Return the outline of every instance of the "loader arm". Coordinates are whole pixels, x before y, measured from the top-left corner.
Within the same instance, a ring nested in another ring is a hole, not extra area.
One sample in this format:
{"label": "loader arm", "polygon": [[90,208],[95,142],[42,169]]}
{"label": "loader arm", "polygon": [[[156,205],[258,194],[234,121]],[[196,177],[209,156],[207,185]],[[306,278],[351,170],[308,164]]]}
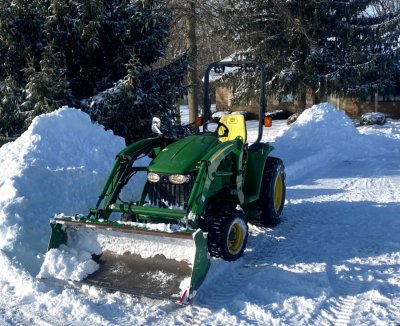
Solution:
{"label": "loader arm", "polygon": [[[110,209],[110,205],[114,204],[117,200],[118,195],[125,184],[124,180],[132,171],[132,164],[140,155],[149,153],[154,148],[159,147],[163,144],[163,139],[161,135],[155,137],[143,139],[130,145],[117,154],[114,164],[101,192],[95,209],[90,211],[90,215],[94,215],[98,218],[108,219],[112,211]],[[136,167],[135,170],[144,170],[146,167]],[[100,208],[101,202],[103,204],[101,210]]]}

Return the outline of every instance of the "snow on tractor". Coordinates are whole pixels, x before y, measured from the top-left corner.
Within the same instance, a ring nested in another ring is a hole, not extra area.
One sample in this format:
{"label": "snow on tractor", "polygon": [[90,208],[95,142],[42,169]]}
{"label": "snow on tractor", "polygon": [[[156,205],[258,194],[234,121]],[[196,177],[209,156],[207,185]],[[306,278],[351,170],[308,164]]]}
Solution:
{"label": "snow on tractor", "polygon": [[[75,242],[100,248],[92,257],[99,265],[99,269],[82,281],[113,290],[152,297],[175,298],[181,303],[186,303],[193,297],[205,278],[210,264],[210,256],[232,261],[241,257],[245,249],[248,236],[248,222],[263,226],[274,226],[280,218],[285,199],[285,175],[283,162],[279,158],[271,157],[272,146],[261,141],[264,124],[269,121],[265,114],[265,68],[261,63],[254,61],[222,62],[210,64],[205,72],[204,112],[201,132],[193,134],[188,133],[177,139],[161,132],[160,119],[153,119],[154,136],[136,142],[123,149],[116,157],[115,163],[104,185],[95,208],[90,209],[87,216],[80,215],[56,217],[51,222],[52,232],[49,244],[49,250],[64,244],[73,246]],[[241,114],[225,114],[213,127],[208,118],[210,114],[209,83],[209,72],[220,73],[227,67],[236,67],[245,71],[259,71],[261,88],[260,95],[258,137],[254,143],[248,145],[245,119]],[[122,198],[128,188],[137,190],[139,184],[135,178],[141,174],[147,175],[140,195],[135,201]]]}

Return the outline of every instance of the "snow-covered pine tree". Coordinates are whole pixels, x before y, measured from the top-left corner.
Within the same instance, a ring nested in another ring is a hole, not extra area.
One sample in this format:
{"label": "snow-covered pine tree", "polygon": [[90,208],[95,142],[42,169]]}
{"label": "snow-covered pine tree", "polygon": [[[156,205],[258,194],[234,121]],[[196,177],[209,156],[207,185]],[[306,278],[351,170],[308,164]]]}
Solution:
{"label": "snow-covered pine tree", "polygon": [[68,104],[71,94],[68,82],[65,75],[65,59],[63,53],[53,51],[52,47],[50,44],[42,53],[42,57],[39,63],[40,70],[35,69],[34,62],[31,62],[29,66],[24,71],[27,77],[27,82],[25,89],[29,95],[25,102],[22,105],[24,111],[27,112],[26,122],[29,123],[36,116],[43,113],[50,112],[59,108],[64,105]]}
{"label": "snow-covered pine tree", "polygon": [[[133,123],[128,123],[130,128],[119,128],[117,123],[126,123],[131,119],[150,125],[148,120],[142,121],[137,112],[144,111],[143,116],[150,118],[152,111],[159,112],[173,108],[175,99],[182,94],[181,80],[184,74],[180,68],[173,71],[166,69],[157,69],[153,71],[153,66],[164,53],[169,29],[170,17],[168,9],[161,0],[34,0],[30,1],[15,0],[12,7],[8,1],[0,2],[0,53],[2,64],[0,68],[0,86],[5,85],[14,88],[18,107],[29,110],[32,115],[53,110],[59,105],[64,104],[87,109],[93,118],[99,119],[107,128],[116,129],[116,133],[129,139],[140,136],[141,130],[132,130]],[[110,114],[110,110],[101,110],[93,100],[97,94],[102,93],[101,98],[107,102],[106,96],[114,86],[118,89],[118,100],[112,98],[113,117],[104,116]],[[148,99],[152,96],[158,97],[158,102],[163,102],[163,108],[151,106],[134,106],[135,110],[130,108],[132,103],[142,103],[142,98]],[[160,76],[168,82],[159,84],[166,89],[158,89],[154,83],[150,93],[140,87],[148,84],[148,80],[152,80],[153,76]],[[134,72],[139,82],[132,86],[128,92],[126,87],[118,88],[128,80]],[[134,59],[138,68],[131,71],[129,62]],[[186,64],[186,60],[180,59],[173,65]],[[87,107],[90,98],[93,106]]]}
{"label": "snow-covered pine tree", "polygon": [[24,123],[25,115],[22,114],[21,106],[26,96],[24,89],[26,85],[26,76],[24,70],[27,66],[28,61],[33,62],[36,66],[39,62],[39,58],[43,45],[42,39],[43,39],[42,28],[45,6],[43,2],[16,0],[14,1],[0,1],[0,99],[0,134],[7,135],[11,137],[20,134],[24,128]]}
{"label": "snow-covered pine tree", "polygon": [[174,61],[165,66],[155,69],[144,69],[140,64],[138,60],[133,55],[128,64],[128,74],[113,87],[92,97],[88,102],[86,108],[94,120],[113,130],[115,134],[123,136],[127,144],[151,133],[150,126],[152,117],[155,116],[162,118],[163,122],[168,125],[175,120],[175,110],[174,105],[176,101],[186,90],[183,81],[188,63],[188,55],[183,55]]}
{"label": "snow-covered pine tree", "polygon": [[231,0],[227,10],[232,18],[232,28],[226,30],[226,34],[237,46],[238,50],[251,49],[255,57],[267,63],[270,76],[269,90],[280,96],[291,94],[296,96],[301,110],[305,109],[307,89],[311,90],[317,102],[329,94],[346,95],[365,97],[377,91],[386,91],[393,83],[393,77],[396,72],[398,59],[399,21],[399,12],[386,13],[379,16],[372,16],[369,7],[379,1],[373,0],[317,1],[295,0],[265,0],[249,1]]}
{"label": "snow-covered pine tree", "polygon": [[[312,39],[316,40],[306,63],[308,69],[311,73],[310,84],[315,86],[311,89],[322,98],[329,93],[341,96],[350,96],[364,100],[375,95],[375,92],[384,93],[390,92],[395,86],[395,81],[399,71],[400,49],[399,45],[400,31],[400,12],[388,12],[377,15],[372,12],[370,8],[381,1],[352,0],[354,1],[328,1],[319,5],[318,16],[319,20],[318,25],[324,28],[317,28],[315,35],[311,34]],[[317,33],[321,29],[321,34]]]}
{"label": "snow-covered pine tree", "polygon": [[[101,92],[100,96],[94,96],[89,100],[85,109],[90,113],[93,119],[112,129],[115,133],[124,137],[127,143],[131,142],[150,133],[150,124],[153,116],[160,115],[174,119],[174,107],[177,100],[186,91],[183,82],[188,64],[187,55],[183,55],[163,67],[151,68],[165,52],[170,20],[169,10],[163,5],[162,1],[155,0],[137,1],[136,6],[128,6],[123,11],[120,5],[117,14],[111,16],[114,20],[106,24],[106,30],[101,33],[109,47],[110,52],[115,51],[112,69],[110,70],[111,76],[117,76],[118,82],[113,86]],[[120,40],[120,51],[115,50],[115,45],[109,37],[114,32],[113,39]],[[122,66],[124,71],[118,71]]]}
{"label": "snow-covered pine tree", "polygon": [[0,99],[1,97],[0,106],[0,137],[3,136],[14,136],[19,134],[22,129],[24,125],[24,119],[19,109],[19,104],[18,99],[21,94],[15,93],[17,90],[3,84],[4,85],[0,85]]}
{"label": "snow-covered pine tree", "polygon": [[44,1],[34,1],[16,0],[14,1],[0,1],[0,82],[4,84],[7,82],[8,86],[17,88],[25,86],[26,80],[22,69],[26,67],[26,63],[34,58],[37,64],[40,59],[40,54],[43,47],[43,23],[46,6]]}

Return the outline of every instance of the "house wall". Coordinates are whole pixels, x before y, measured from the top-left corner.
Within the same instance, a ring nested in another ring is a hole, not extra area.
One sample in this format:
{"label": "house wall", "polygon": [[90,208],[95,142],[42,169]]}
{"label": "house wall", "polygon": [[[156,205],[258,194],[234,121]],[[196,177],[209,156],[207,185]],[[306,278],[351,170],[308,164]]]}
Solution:
{"label": "house wall", "polygon": [[[249,103],[240,105],[231,105],[231,96],[230,89],[226,87],[222,86],[216,86],[216,107],[217,111],[248,111],[250,119],[258,119],[259,111],[259,99],[251,100]],[[295,101],[279,102],[276,98],[272,97],[267,97],[267,111],[280,110],[286,110],[294,113],[298,111],[298,105]],[[307,94],[306,101],[307,108],[310,108],[313,104],[313,99],[311,94]]]}
{"label": "house wall", "polygon": [[[375,112],[375,103],[368,101],[365,102],[355,101],[351,99],[340,99],[342,100],[334,99],[330,99],[329,103],[330,102],[335,106],[346,112],[350,117],[359,117],[364,113],[371,112]],[[377,111],[384,113],[387,117],[395,119],[400,119],[400,101],[379,101]]]}
{"label": "house wall", "polygon": [[[229,88],[221,86],[216,86],[216,107],[217,111],[239,111],[243,110],[249,112],[249,119],[258,119],[259,106],[258,100],[252,101],[245,105],[231,106],[231,96]],[[374,102],[368,101],[363,102],[354,100],[350,98],[342,99],[330,97],[327,100],[334,106],[345,112],[351,117],[360,117],[363,113],[375,111]],[[386,101],[379,100],[378,105],[378,112],[382,112],[388,117],[396,119],[400,119],[400,100]],[[269,97],[267,101],[267,111],[272,111],[280,109],[289,111],[294,113],[298,111],[298,105],[296,101],[288,102],[279,102],[275,97]],[[312,93],[307,91],[306,104],[307,108],[310,108],[314,103],[314,99]]]}

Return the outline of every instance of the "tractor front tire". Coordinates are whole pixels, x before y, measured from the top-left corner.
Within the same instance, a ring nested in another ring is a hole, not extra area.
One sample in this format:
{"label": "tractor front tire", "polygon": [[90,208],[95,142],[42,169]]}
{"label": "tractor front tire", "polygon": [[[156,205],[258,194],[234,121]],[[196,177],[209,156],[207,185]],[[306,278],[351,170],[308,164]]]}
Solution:
{"label": "tractor front tire", "polygon": [[262,182],[258,204],[262,211],[260,222],[259,224],[269,227],[275,226],[279,223],[285,200],[286,189],[285,182],[285,172],[284,165],[281,159],[273,157],[268,157],[265,164]]}
{"label": "tractor front tire", "polygon": [[242,212],[232,208],[223,208],[214,213],[207,238],[208,249],[211,256],[216,257],[220,257],[227,261],[234,261],[240,258],[245,250],[248,236],[248,225],[245,216]]}

